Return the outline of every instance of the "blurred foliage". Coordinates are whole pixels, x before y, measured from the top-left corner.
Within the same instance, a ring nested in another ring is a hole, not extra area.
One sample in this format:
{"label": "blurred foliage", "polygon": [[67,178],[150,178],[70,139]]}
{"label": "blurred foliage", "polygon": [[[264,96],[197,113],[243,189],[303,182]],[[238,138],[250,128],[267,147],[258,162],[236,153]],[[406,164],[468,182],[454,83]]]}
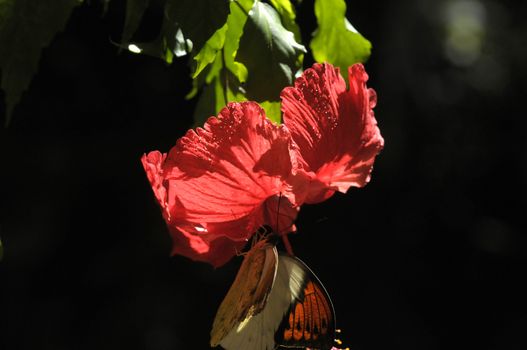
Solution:
{"label": "blurred foliage", "polygon": [[[240,101],[250,99],[262,103],[269,117],[276,122],[280,122],[279,95],[281,89],[292,83],[296,75],[302,71],[305,48],[301,41],[301,28],[296,22],[296,6],[289,0],[272,0],[267,3],[257,0],[169,0],[163,1],[141,0],[127,0],[121,38],[119,46],[132,52],[158,57],[168,64],[172,63],[174,58],[188,55],[194,84],[187,98],[199,96],[198,106],[194,112],[195,122],[198,126],[208,117],[216,114],[228,101]],[[42,48],[48,45],[58,31],[63,28],[73,8],[84,0],[31,1],[27,0],[0,0],[0,69],[2,76],[1,88],[5,91],[8,123],[14,107],[36,72]],[[314,10],[319,26],[311,43],[314,59],[319,62],[329,62],[344,69],[356,62],[363,62],[369,58],[371,44],[357,32],[345,17],[346,6],[343,0],[316,0]],[[135,41],[134,36],[140,28],[148,9],[153,6],[161,7],[163,15],[157,37],[149,41]],[[100,0],[106,14],[109,0]]]}
{"label": "blurred foliage", "polygon": [[9,122],[13,109],[30,83],[33,76],[36,73],[42,48],[48,45],[59,30],[63,29],[74,7],[80,4],[83,0],[62,0],[44,1],[22,0],[0,0],[0,64],[1,80],[0,87],[5,91],[7,112],[6,124]]}

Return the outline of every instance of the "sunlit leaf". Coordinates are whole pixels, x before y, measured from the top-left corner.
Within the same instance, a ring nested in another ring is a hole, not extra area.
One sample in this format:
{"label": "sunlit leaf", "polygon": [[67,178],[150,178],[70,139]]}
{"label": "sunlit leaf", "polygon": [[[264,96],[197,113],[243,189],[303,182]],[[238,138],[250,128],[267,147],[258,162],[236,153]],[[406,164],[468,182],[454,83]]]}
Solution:
{"label": "sunlit leaf", "polygon": [[217,57],[219,52],[223,47],[225,43],[225,35],[228,28],[227,23],[223,27],[216,31],[212,37],[208,40],[198,54],[193,58],[197,62],[197,66],[193,74],[193,78],[196,78],[207,65],[213,62]]}
{"label": "sunlit leaf", "polygon": [[193,77],[193,87],[187,98],[193,98],[204,85],[205,90],[200,95],[194,116],[197,125],[201,125],[208,116],[215,115],[230,101],[237,101],[246,100],[240,89],[240,83],[244,82],[247,76],[247,70],[244,65],[235,60],[240,38],[250,10],[255,0],[239,0],[230,4],[230,12],[225,26],[221,28],[209,39],[201,50],[194,58],[197,64]]}
{"label": "sunlit leaf", "polygon": [[127,45],[138,28],[144,13],[148,5],[149,0],[126,0],[126,14],[121,41],[123,44]]}
{"label": "sunlit leaf", "polygon": [[[196,126],[202,125],[207,118],[218,113],[228,102],[248,100],[241,85],[247,78],[247,69],[244,64],[236,61],[237,53],[241,36],[244,32],[244,27],[249,17],[249,13],[254,4],[254,0],[239,0],[231,3],[226,25],[216,32],[205,44],[201,50],[194,58],[198,64],[193,77],[195,78],[192,91],[188,96],[194,96],[202,86],[203,90],[199,97],[194,116]],[[272,120],[279,123],[281,118],[280,102],[263,101],[262,106],[266,111],[266,115]]]}
{"label": "sunlit leaf", "polygon": [[301,41],[301,36],[299,27],[296,22],[296,16],[295,9],[290,0],[270,0],[271,3],[280,15],[283,24],[286,29],[294,33],[296,41]]}
{"label": "sunlit leaf", "polygon": [[[249,10],[252,6],[254,0],[239,0],[230,4],[230,12],[227,18],[226,24],[214,33],[207,41],[201,50],[193,57],[196,62],[196,67],[193,74],[193,78],[197,77],[207,65],[212,63],[217,60],[223,61],[222,66],[227,68],[237,77],[239,81],[244,82],[247,75],[247,71],[244,65],[235,61],[235,57],[238,47],[240,38],[243,32],[243,28],[247,19]],[[215,77],[209,73],[207,80],[208,83]],[[211,73],[220,73],[217,69]]]}
{"label": "sunlit leaf", "polygon": [[[205,76],[205,78],[204,83],[209,84],[216,78],[219,77],[219,76],[224,68],[224,59],[220,58],[225,54],[223,49],[217,53],[217,55],[216,59],[213,63],[209,68]],[[224,76],[224,79],[226,79],[226,76]],[[223,73],[226,74],[226,72]]]}
{"label": "sunlit leaf", "polygon": [[346,11],[346,5],[344,0],[315,0],[315,13],[318,23],[318,27],[310,44],[314,59],[318,62],[328,62],[340,67],[343,72],[347,71],[347,67],[358,62],[364,62],[369,58],[371,50],[371,43],[360,34],[345,17]]}
{"label": "sunlit leaf", "polygon": [[260,103],[261,107],[265,110],[267,118],[276,123],[279,124],[281,123],[281,103],[278,101],[264,101]]}
{"label": "sunlit leaf", "polygon": [[270,5],[256,1],[249,14],[240,43],[236,59],[245,65],[249,73],[246,84],[247,95],[249,99],[253,99],[257,101],[277,101],[281,90],[286,86],[291,85],[295,74],[299,67],[299,57],[305,50],[304,46],[295,41],[294,34],[284,28],[276,11]]}
{"label": "sunlit leaf", "polygon": [[246,81],[248,72],[245,65],[235,60],[239,46],[239,45],[243,30],[248,18],[248,13],[254,4],[254,0],[240,0],[235,2],[231,2],[230,9],[230,13],[227,20],[228,30],[226,34],[225,51],[224,53],[225,65],[238,79],[242,83]]}
{"label": "sunlit leaf", "polygon": [[213,63],[205,67],[200,74],[193,79],[192,84],[192,88],[190,92],[185,96],[186,99],[190,99],[195,97],[202,88],[208,84],[211,84],[220,74],[224,68],[223,61],[221,57],[223,54],[223,49],[217,53],[217,56]]}
{"label": "sunlit leaf", "polygon": [[[209,65],[205,67],[201,74],[196,77],[192,80],[192,87],[185,97],[186,100],[191,99],[195,97],[207,82],[206,80],[213,67],[216,66],[217,61],[218,60],[214,61],[213,66]],[[222,67],[221,62],[219,62],[219,70]],[[209,83],[213,80],[211,79],[210,79],[208,83]]]}
{"label": "sunlit leaf", "polygon": [[29,85],[33,76],[37,70],[42,48],[49,44],[57,32],[63,29],[74,7],[80,4],[82,0],[61,0],[47,1],[25,0],[0,0],[0,69],[2,78],[0,86],[5,92],[6,104],[6,124],[9,123],[14,106],[18,103],[23,93]]}

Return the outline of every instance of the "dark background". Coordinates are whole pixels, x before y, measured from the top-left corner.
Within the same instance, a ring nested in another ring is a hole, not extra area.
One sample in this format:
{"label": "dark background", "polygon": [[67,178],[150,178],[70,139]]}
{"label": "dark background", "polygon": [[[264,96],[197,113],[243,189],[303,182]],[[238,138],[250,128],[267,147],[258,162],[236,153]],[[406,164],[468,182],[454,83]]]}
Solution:
{"label": "dark background", "polygon": [[[302,210],[297,222],[299,233],[291,239],[296,253],[318,274],[332,297],[344,343],[354,349],[527,349],[527,315],[525,311],[527,175],[527,149],[525,103],[527,95],[526,2],[401,0],[387,3],[348,1],[348,18],[375,46],[366,67],[379,98],[375,113],[387,145],[376,161],[371,184]],[[0,181],[0,235],[6,252],[0,266],[0,349],[207,349],[212,319],[239,266],[241,257],[218,269],[180,257],[169,257],[171,242],[139,160],[144,152],[156,149],[167,151],[191,125],[195,101],[182,98],[191,89],[186,57],[169,66],[154,58],[119,52],[111,40],[118,39],[123,23],[124,1],[114,1],[105,17],[96,1],[76,9],[66,28],[43,53],[39,70],[15,112],[10,126],[0,131],[1,176]],[[311,1],[305,0],[298,13],[306,44],[315,26]],[[158,16],[151,12],[139,34],[147,38],[155,35]],[[5,105],[0,103],[0,118],[5,119]],[[307,55],[305,67],[313,62]]]}

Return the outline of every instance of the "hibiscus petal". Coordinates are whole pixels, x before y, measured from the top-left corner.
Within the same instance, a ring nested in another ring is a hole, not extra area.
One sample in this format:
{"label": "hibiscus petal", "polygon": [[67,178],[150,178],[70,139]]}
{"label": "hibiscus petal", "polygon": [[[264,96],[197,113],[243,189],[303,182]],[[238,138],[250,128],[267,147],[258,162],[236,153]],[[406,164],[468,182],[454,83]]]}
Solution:
{"label": "hibiscus petal", "polygon": [[363,187],[369,180],[375,157],[383,147],[384,141],[381,135],[372,109],[376,103],[375,91],[366,87],[368,76],[361,64],[356,64],[348,69],[350,89],[346,90],[346,83],[339,73],[339,69],[329,64],[316,64],[295,81],[295,86],[286,88],[281,92],[283,118],[294,140],[305,163],[304,167],[311,179],[308,196],[305,202],[312,203],[319,202],[328,198],[336,191],[345,192],[351,187]]}
{"label": "hibiscus petal", "polygon": [[173,226],[169,226],[170,233],[173,241],[172,255],[181,255],[196,261],[201,261],[211,264],[215,267],[218,267],[224,264],[233,257],[236,252],[241,252],[246,244],[246,242],[233,241],[225,237],[219,237],[210,242],[205,238],[195,234],[179,230]]}
{"label": "hibiscus petal", "polygon": [[163,172],[162,168],[166,158],[166,154],[162,154],[161,152],[157,151],[153,151],[143,155],[141,159],[145,172],[153,190],[155,196],[163,210],[163,213],[165,216],[169,213],[166,211],[167,207],[167,192],[164,186],[163,181]]}
{"label": "hibiscus petal", "polygon": [[296,227],[294,223],[301,207],[295,206],[290,202],[288,198],[281,196],[272,196],[267,199],[264,206],[264,222],[271,226],[274,232],[281,234],[291,233],[296,231]]}
{"label": "hibiscus petal", "polygon": [[236,248],[244,244],[263,223],[274,226],[268,214],[270,205],[268,199],[283,194],[283,213],[280,217],[280,227],[292,229],[297,209],[291,210],[296,197],[286,180],[295,173],[296,162],[290,133],[285,126],[276,126],[265,117],[263,109],[253,102],[230,103],[217,117],[211,117],[202,128],[188,131],[171,150],[159,171],[156,163],[147,169],[155,168],[152,177],[161,176],[166,189],[167,223],[174,239],[174,252],[196,260],[207,261],[216,265],[235,254]]}
{"label": "hibiscus petal", "polygon": [[[217,222],[231,221],[252,211],[270,196],[280,193],[283,189],[284,182],[291,173],[292,164],[287,148],[280,145],[290,143],[290,134],[284,126],[273,125],[265,116],[263,110],[254,102],[232,103],[220,112],[220,116],[209,118],[203,129],[189,130],[186,134],[169,153],[166,163],[166,178],[169,188],[169,206],[175,205],[175,197],[185,209],[184,213],[180,212],[172,213],[178,219],[182,213],[184,220],[194,221]],[[265,155],[276,160],[272,163],[260,160]]]}

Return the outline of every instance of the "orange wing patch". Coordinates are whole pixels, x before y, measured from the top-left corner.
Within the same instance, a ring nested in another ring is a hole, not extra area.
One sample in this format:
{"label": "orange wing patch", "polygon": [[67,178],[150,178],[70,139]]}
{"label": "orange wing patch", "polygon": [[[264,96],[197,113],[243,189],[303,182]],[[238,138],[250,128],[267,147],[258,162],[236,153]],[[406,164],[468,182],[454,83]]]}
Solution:
{"label": "orange wing patch", "polygon": [[302,300],[297,300],[290,308],[284,319],[282,335],[282,339],[277,339],[278,344],[287,347],[307,347],[319,349],[330,349],[333,345],[335,333],[334,324],[335,323],[333,309],[330,300],[322,286],[313,281],[309,280],[304,288]]}

